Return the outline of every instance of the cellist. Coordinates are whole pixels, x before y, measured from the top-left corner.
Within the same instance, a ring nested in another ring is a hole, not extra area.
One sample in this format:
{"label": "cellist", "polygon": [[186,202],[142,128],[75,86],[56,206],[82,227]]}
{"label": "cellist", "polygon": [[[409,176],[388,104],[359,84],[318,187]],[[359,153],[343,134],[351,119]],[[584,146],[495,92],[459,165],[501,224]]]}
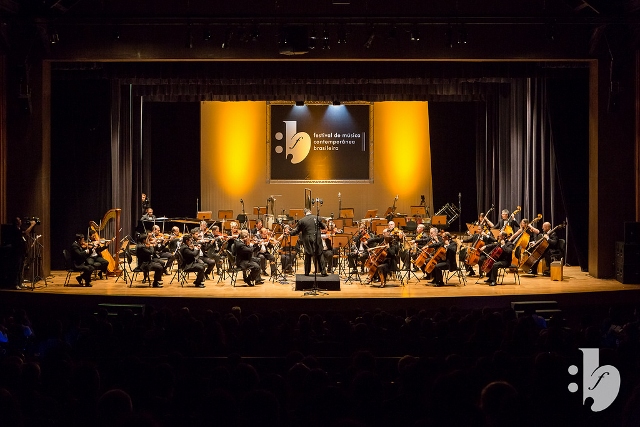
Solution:
{"label": "cellist", "polygon": [[379,281],[381,288],[385,286],[390,272],[398,270],[397,263],[397,257],[399,250],[399,242],[394,242],[393,236],[390,232],[388,228],[385,228],[381,234],[369,239],[366,244],[370,248],[374,248],[378,246],[385,245],[385,241],[389,241],[388,246],[386,249],[386,257],[377,263],[377,267],[375,275],[371,278],[371,282]]}
{"label": "cellist", "polygon": [[457,265],[456,257],[457,253],[457,243],[449,232],[445,232],[443,236],[443,242],[442,244],[446,250],[445,259],[435,265],[433,272],[434,278],[431,282],[435,287],[444,286],[443,273],[444,270],[455,270]]}
{"label": "cellist", "polygon": [[482,246],[479,250],[487,254],[489,254],[498,247],[502,249],[500,254],[496,257],[494,257],[490,260],[494,261],[491,269],[485,282],[492,286],[496,285],[497,276],[499,268],[506,268],[511,265],[512,255],[514,244],[508,237],[508,233],[501,231],[499,237],[499,241],[493,244]]}
{"label": "cellist", "polygon": [[532,266],[529,272],[531,274],[536,275],[538,266],[540,259],[545,258],[545,269],[543,272],[543,276],[550,276],[551,254],[551,249],[557,248],[558,241],[558,237],[554,230],[553,231],[551,227],[551,223],[545,221],[542,226],[542,233],[537,235],[537,241],[543,238],[547,240],[549,244],[547,248],[539,259]]}

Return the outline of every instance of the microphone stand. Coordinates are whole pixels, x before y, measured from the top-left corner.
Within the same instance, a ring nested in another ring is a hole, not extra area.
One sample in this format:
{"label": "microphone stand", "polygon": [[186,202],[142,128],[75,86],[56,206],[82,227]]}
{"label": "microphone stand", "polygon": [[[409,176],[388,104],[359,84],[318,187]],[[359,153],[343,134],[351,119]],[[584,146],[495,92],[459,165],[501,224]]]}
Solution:
{"label": "microphone stand", "polygon": [[316,296],[321,294],[328,295],[327,289],[322,289],[318,288],[317,281],[317,275],[318,271],[321,267],[322,254],[319,258],[316,252],[320,249],[317,247],[318,243],[318,235],[320,227],[319,209],[320,203],[318,198],[314,202],[316,203],[315,233],[313,247],[314,250],[313,255],[312,254],[315,267],[314,272],[314,283],[312,288],[308,291],[304,292],[303,296],[309,295]]}

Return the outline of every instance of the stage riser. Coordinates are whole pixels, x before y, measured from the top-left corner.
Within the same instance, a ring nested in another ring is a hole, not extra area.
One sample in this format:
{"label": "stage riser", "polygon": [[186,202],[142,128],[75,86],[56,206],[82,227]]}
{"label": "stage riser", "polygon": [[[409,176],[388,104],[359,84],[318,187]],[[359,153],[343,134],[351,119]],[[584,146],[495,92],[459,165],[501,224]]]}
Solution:
{"label": "stage riser", "polygon": [[[317,276],[317,288],[328,291],[340,291],[340,279],[338,275],[334,274],[323,277],[320,275]],[[315,280],[313,275],[307,276],[299,273],[296,277],[296,282],[295,291],[303,291],[310,290],[314,285],[314,280]]]}

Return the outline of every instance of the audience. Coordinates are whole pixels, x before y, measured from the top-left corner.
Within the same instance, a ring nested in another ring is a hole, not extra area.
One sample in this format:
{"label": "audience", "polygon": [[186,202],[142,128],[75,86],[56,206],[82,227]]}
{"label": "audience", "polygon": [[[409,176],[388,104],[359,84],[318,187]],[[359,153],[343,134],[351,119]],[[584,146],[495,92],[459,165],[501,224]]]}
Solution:
{"label": "audience", "polygon": [[[0,312],[0,407],[3,425],[10,426],[228,426],[236,427],[359,426],[366,427],[497,426],[637,425],[640,382],[640,334],[638,313],[614,306],[601,320],[593,313],[581,319],[566,319],[559,315],[546,321],[532,311],[517,317],[514,310],[476,309],[466,312],[450,306],[431,313],[419,310],[295,313],[278,310],[259,314],[233,306],[226,314],[209,310],[199,313],[184,307],[175,311],[147,306],[142,316],[125,309],[116,316],[102,309],[64,314],[28,313],[20,308]],[[568,393],[567,384],[582,377],[571,377],[566,370],[572,364],[582,367],[580,347],[601,347],[601,364],[611,364],[620,370],[623,385],[611,408],[595,414],[582,404],[582,393]]]}

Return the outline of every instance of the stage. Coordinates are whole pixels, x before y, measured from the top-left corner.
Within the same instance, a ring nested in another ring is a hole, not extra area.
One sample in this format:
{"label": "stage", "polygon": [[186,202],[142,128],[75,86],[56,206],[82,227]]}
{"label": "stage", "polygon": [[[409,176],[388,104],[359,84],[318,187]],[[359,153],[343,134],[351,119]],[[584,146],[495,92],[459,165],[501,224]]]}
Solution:
{"label": "stage", "polygon": [[[466,276],[466,285],[461,285],[456,277],[451,278],[447,286],[435,287],[422,278],[422,274],[412,275],[410,281],[389,280],[384,288],[364,284],[365,275],[360,276],[364,282],[354,281],[345,282],[345,276],[340,277],[339,290],[332,290],[316,295],[306,295],[304,291],[296,290],[296,275],[286,276],[287,282],[273,281],[264,275],[265,284],[249,287],[239,278],[237,286],[231,286],[229,278],[218,282],[218,276],[205,282],[206,288],[197,288],[192,285],[193,278],[183,287],[175,279],[170,284],[172,276],[163,276],[164,288],[153,288],[141,282],[141,274],[131,287],[115,277],[93,281],[93,287],[79,287],[75,279],[77,273],[72,273],[70,286],[63,286],[67,271],[53,271],[46,284],[41,280],[32,288],[29,282],[25,290],[2,290],[2,298],[5,304],[32,306],[40,304],[70,308],[103,303],[110,304],[151,304],[155,307],[179,308],[183,306],[209,308],[216,310],[227,310],[235,304],[251,310],[262,311],[273,309],[322,311],[359,309],[368,310],[379,308],[387,310],[412,308],[429,310],[452,306],[466,310],[476,308],[504,308],[517,301],[556,301],[563,311],[578,311],[590,307],[601,307],[613,304],[633,304],[640,299],[640,285],[623,284],[613,279],[595,279],[578,267],[564,267],[563,281],[553,281],[549,277],[520,274],[520,284],[514,283],[514,274],[507,274],[502,285],[490,287],[481,278]],[[338,275],[328,276],[336,285]],[[318,287],[324,287],[319,275]]]}

